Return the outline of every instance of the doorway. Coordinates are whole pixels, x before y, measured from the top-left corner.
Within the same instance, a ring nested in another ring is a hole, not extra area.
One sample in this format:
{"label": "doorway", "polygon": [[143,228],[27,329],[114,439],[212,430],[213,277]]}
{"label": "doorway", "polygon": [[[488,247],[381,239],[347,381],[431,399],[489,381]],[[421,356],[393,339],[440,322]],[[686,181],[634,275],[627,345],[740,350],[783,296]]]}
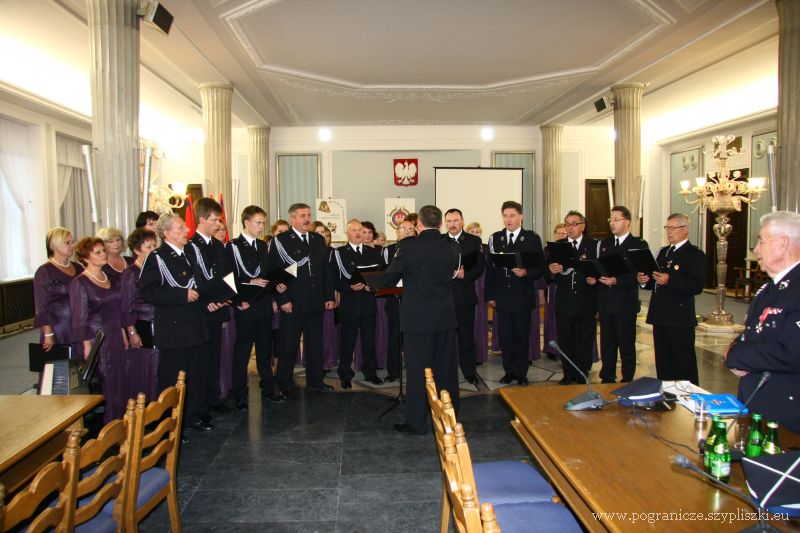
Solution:
{"label": "doorway", "polygon": [[[603,179],[587,179],[585,182],[585,214],[587,224],[585,230],[585,234],[589,237],[597,240],[601,240],[607,237],[610,233],[608,219],[610,216],[610,206],[607,180]],[[612,194],[615,186],[612,180]]]}

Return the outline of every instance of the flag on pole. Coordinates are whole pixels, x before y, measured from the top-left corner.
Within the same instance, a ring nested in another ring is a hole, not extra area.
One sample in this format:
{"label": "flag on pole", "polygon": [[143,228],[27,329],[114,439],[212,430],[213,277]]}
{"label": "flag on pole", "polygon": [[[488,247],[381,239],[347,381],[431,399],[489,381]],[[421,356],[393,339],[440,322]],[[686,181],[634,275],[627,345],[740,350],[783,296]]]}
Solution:
{"label": "flag on pole", "polygon": [[224,239],[224,243],[228,244],[229,240],[229,234],[227,222],[226,218],[226,214],[224,200],[222,193],[218,196],[220,197],[220,203],[222,210],[221,220],[225,225],[226,230]]}
{"label": "flag on pole", "polygon": [[196,223],[194,215],[193,204],[192,200],[191,195],[187,195],[185,203],[185,224],[189,231],[188,238],[192,237],[196,231]]}

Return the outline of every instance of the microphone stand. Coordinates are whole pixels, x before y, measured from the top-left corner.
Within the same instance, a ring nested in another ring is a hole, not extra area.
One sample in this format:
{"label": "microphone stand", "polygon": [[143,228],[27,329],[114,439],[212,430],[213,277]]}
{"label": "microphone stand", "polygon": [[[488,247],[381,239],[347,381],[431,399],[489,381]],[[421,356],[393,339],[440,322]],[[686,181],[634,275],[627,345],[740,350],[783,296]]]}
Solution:
{"label": "microphone stand", "polygon": [[[395,398],[389,400],[392,404],[387,408],[376,418],[376,422],[380,422],[387,414],[399,406],[406,404],[406,396],[404,392],[404,383],[403,379],[404,369],[404,352],[401,348],[400,355],[399,391],[398,394]],[[402,347],[402,333],[400,334],[401,342]],[[401,296],[398,298],[398,302]]]}
{"label": "microphone stand", "polygon": [[567,361],[572,365],[583,378],[588,388],[588,392],[579,395],[569,401],[565,404],[565,408],[572,411],[593,410],[597,410],[601,409],[605,403],[600,394],[592,390],[591,384],[588,377],[560,348],[558,344],[555,340],[551,340],[548,345],[553,349]]}

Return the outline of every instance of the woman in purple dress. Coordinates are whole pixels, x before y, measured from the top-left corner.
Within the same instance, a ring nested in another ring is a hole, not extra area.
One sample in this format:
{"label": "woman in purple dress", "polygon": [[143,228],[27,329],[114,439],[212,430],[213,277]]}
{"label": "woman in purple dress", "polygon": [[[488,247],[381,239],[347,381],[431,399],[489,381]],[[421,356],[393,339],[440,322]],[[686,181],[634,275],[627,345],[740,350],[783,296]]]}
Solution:
{"label": "woman in purple dress", "polygon": [[100,228],[96,236],[103,240],[105,245],[108,262],[102,269],[109,277],[113,284],[118,284],[124,270],[134,262],[132,257],[123,256],[124,246],[124,240],[122,232],[119,229],[111,227]]}
{"label": "woman in purple dress", "polygon": [[[545,293],[546,295],[546,303],[544,321],[544,341],[545,351],[550,359],[559,359],[558,354],[552,352],[549,348],[549,344],[551,340],[557,341],[557,336],[555,310],[556,287],[556,283],[548,283]],[[554,232],[554,242],[567,237],[566,226],[562,223],[555,225]]]}
{"label": "woman in purple dress", "polygon": [[[480,365],[488,360],[488,313],[487,304],[484,300],[484,273],[476,280],[475,285],[478,303],[476,307],[474,327],[475,343],[476,363]],[[467,232],[482,239],[482,228],[478,222],[472,222],[465,227]],[[482,243],[482,249],[484,254],[484,258],[488,261],[488,246]]]}
{"label": "woman in purple dress", "polygon": [[[233,354],[234,346],[236,338],[236,331],[233,306],[229,306],[227,312],[230,319],[222,324],[221,348],[220,353],[220,382],[219,382],[221,397],[225,402],[226,407],[236,408],[235,402],[226,400],[232,388]],[[227,233],[227,227],[225,223],[220,220],[218,229],[212,237],[224,244]]]}
{"label": "woman in purple dress", "polygon": [[80,359],[83,355],[81,343],[72,343],[70,314],[69,283],[84,270],[81,265],[70,260],[74,253],[75,244],[71,231],[61,227],[56,227],[48,231],[46,238],[47,261],[37,269],[33,280],[35,311],[34,327],[40,327],[40,341],[44,350],[49,352],[55,344],[72,344],[71,358]]}
{"label": "woman in purple dress", "polygon": [[[388,345],[388,320],[385,311],[386,297],[376,298],[376,318],[375,347],[377,359],[377,367],[381,369],[386,368]],[[379,254],[385,244],[385,235],[377,231],[373,223],[369,221],[362,221],[362,244],[377,249]],[[354,351],[354,367],[356,370],[360,369],[362,359],[360,333],[358,333],[356,341],[356,345]]]}
{"label": "woman in purple dress", "polygon": [[85,269],[82,274],[75,277],[69,286],[72,333],[73,339],[83,344],[83,357],[88,356],[92,342],[97,332],[102,329],[105,335],[99,351],[98,379],[101,383],[105,402],[105,422],[121,417],[124,413],[126,402],[123,386],[125,366],[124,351],[127,347],[127,340],[122,325],[120,300],[121,294],[119,284],[114,284],[103,269],[107,262],[107,256],[103,240],[95,237],[85,237],[79,241],[76,247],[76,255],[83,264]]}
{"label": "woman in purple dress", "polygon": [[[334,309],[323,311],[323,367],[326,371],[337,367],[339,358],[339,326],[335,324]],[[334,251],[330,245],[331,243],[332,235],[328,227],[323,222],[315,221],[312,226],[313,231],[323,236],[329,252],[329,265]],[[335,295],[336,306],[338,307],[339,301],[339,295],[337,291]]]}
{"label": "woman in purple dress", "polygon": [[135,398],[139,392],[144,392],[148,399],[156,399],[158,394],[157,383],[158,351],[152,343],[153,331],[154,306],[140,298],[138,283],[142,266],[148,254],[157,247],[157,238],[155,233],[143,228],[133,230],[128,239],[128,246],[135,258],[134,263],[125,269],[122,274],[120,283],[122,324],[128,336],[129,349],[124,352],[125,360],[125,381],[121,393],[123,398]]}

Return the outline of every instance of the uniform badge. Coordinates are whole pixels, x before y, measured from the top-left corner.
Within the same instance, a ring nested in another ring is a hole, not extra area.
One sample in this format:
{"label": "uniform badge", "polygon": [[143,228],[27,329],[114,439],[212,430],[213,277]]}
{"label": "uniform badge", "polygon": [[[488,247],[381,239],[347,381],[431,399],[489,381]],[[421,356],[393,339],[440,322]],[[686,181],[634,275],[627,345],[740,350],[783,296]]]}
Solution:
{"label": "uniform badge", "polygon": [[[777,315],[783,312],[783,309],[781,308],[766,307],[762,312],[759,317],[759,321],[755,328],[756,333],[760,334],[765,326],[765,322],[768,317],[772,315]],[[773,325],[774,327],[774,320]]]}
{"label": "uniform badge", "polygon": [[524,242],[525,238],[524,240],[524,236],[520,235],[519,240],[518,238],[519,242]]}
{"label": "uniform badge", "polygon": [[675,269],[673,270],[677,270],[675,271],[679,270],[679,265],[675,264],[673,268]]}
{"label": "uniform badge", "polygon": [[788,279],[780,282],[780,283],[778,286],[778,290],[783,290],[787,288],[788,288],[790,279],[789,281]]}
{"label": "uniform badge", "polygon": [[182,276],[186,276],[188,274],[184,271],[182,272],[181,273]]}

